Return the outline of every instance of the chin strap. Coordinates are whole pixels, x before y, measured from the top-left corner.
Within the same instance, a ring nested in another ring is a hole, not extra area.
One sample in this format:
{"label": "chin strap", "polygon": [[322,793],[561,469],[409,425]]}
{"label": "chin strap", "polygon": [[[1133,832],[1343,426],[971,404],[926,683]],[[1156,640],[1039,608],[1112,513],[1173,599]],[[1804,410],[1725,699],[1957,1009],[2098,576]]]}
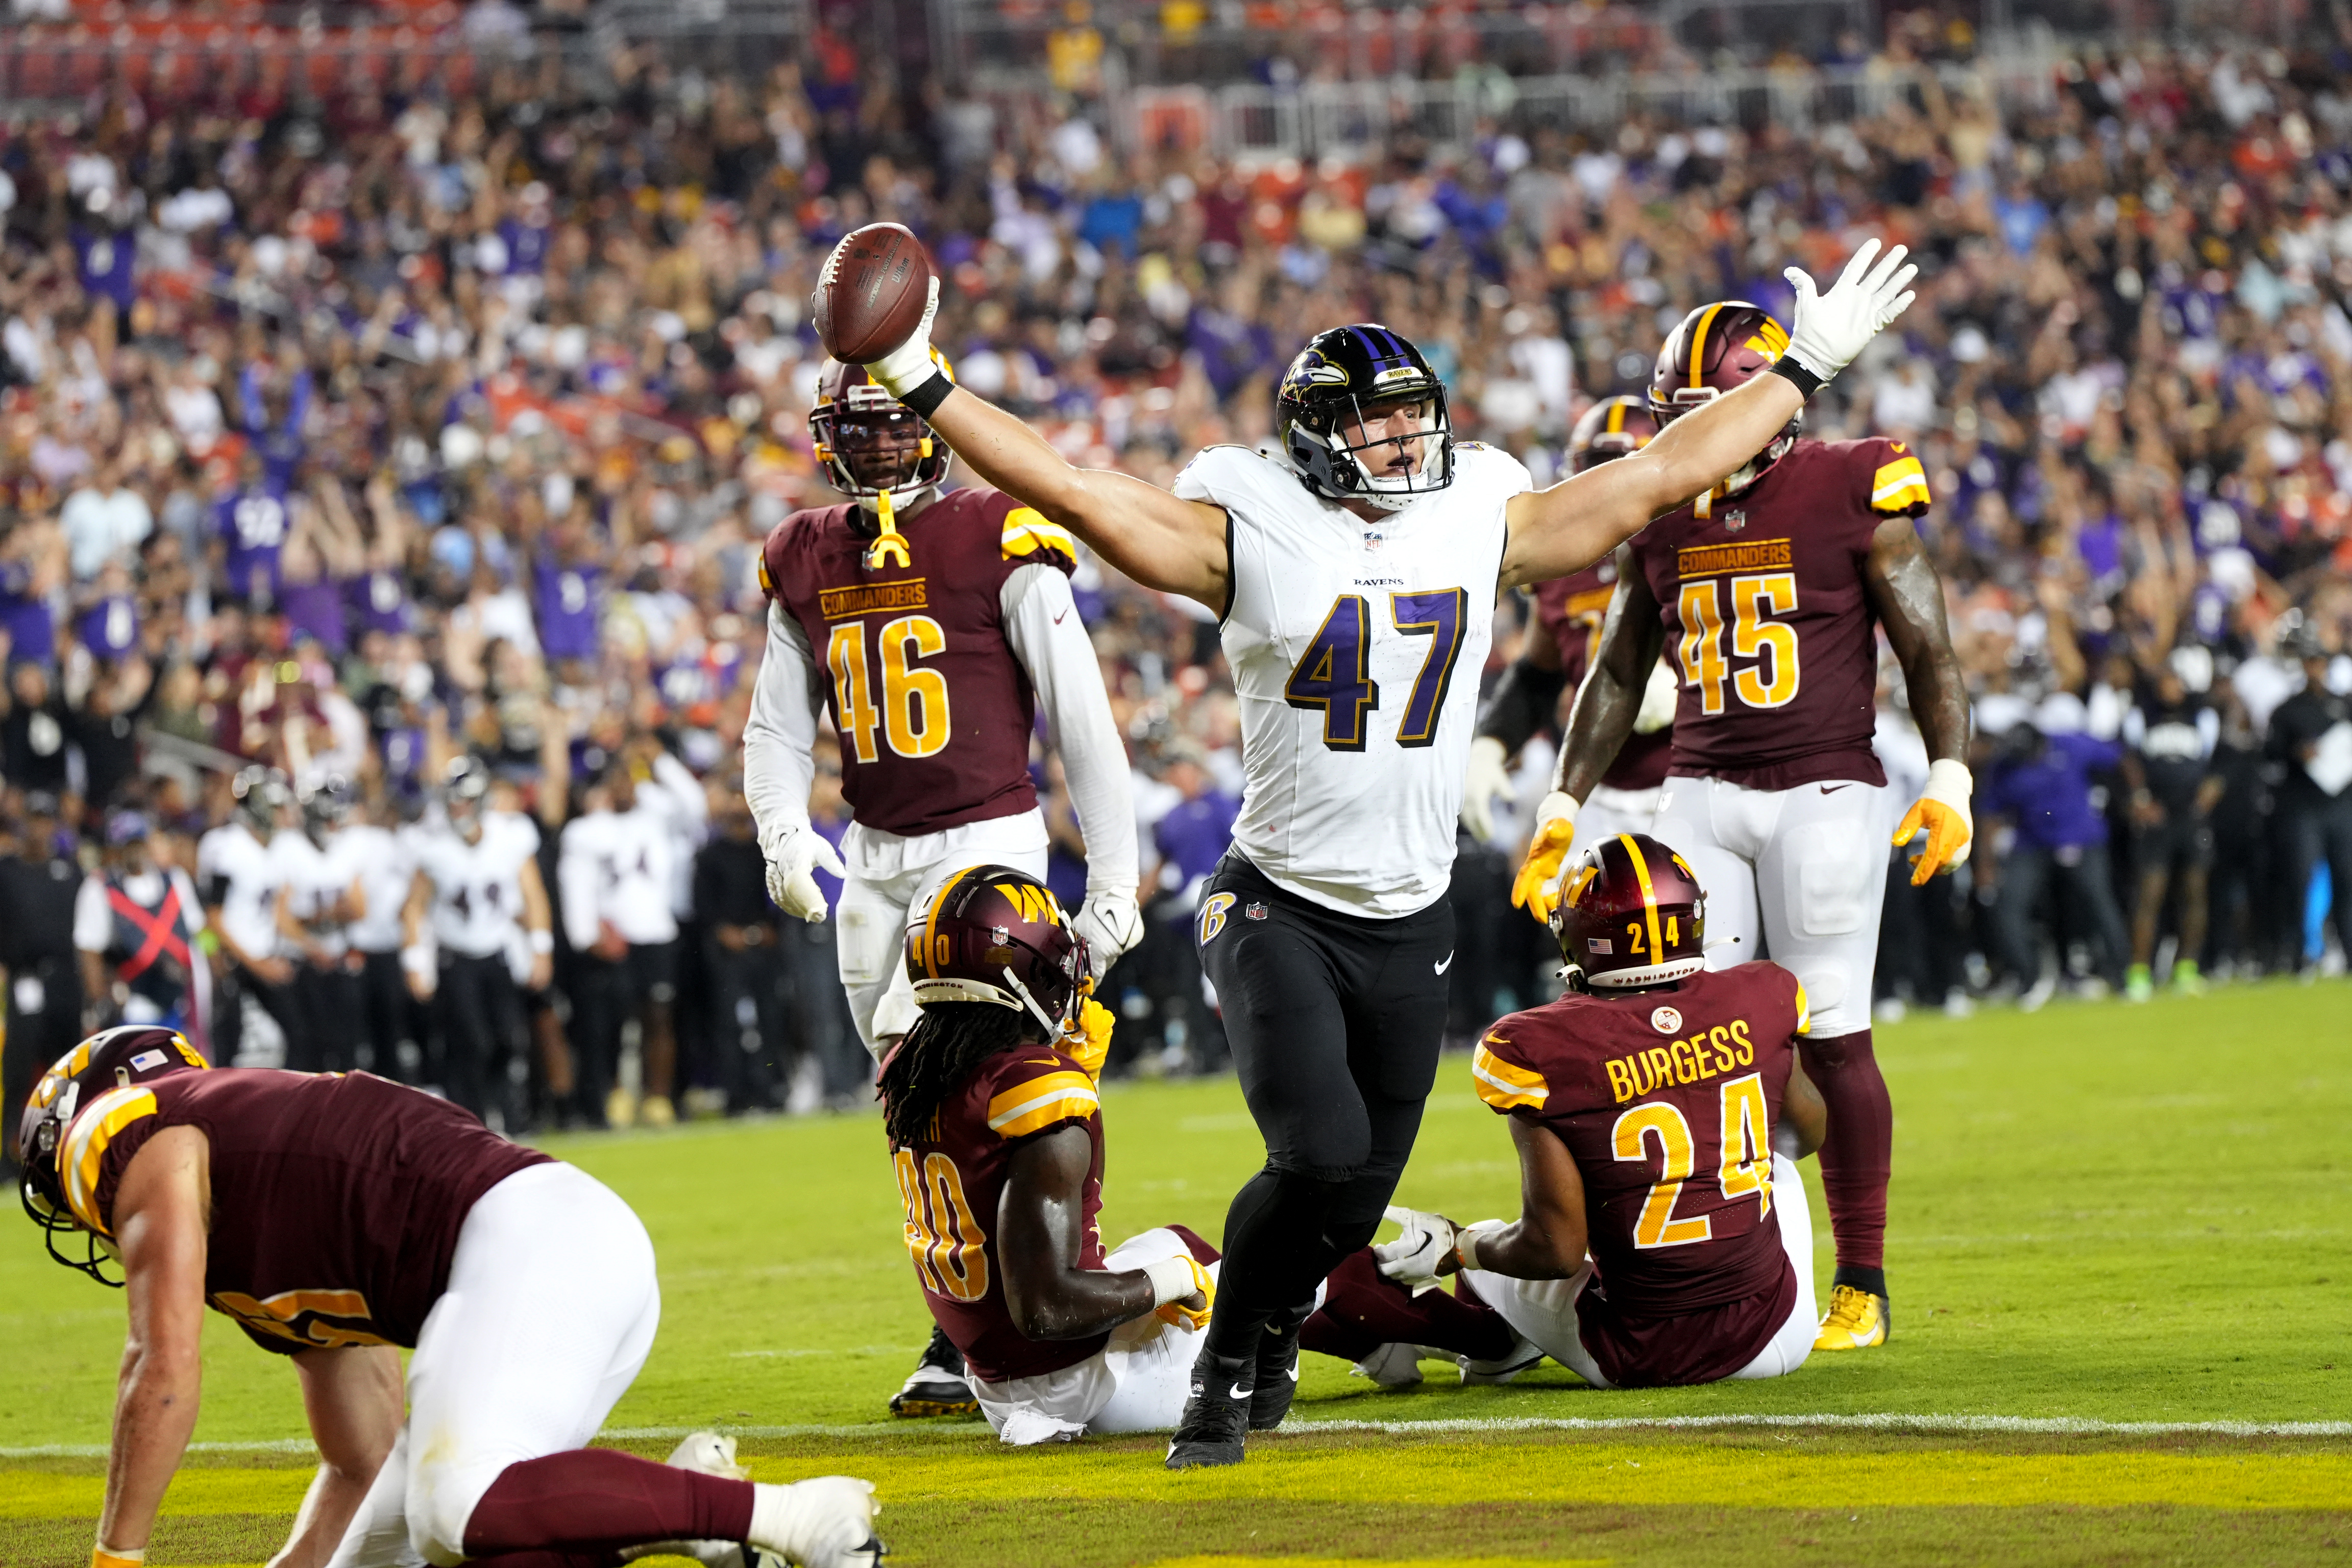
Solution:
{"label": "chin strap", "polygon": [[866,549],[863,563],[867,570],[878,570],[889,565],[904,568],[910,566],[911,560],[907,540],[895,525],[893,498],[886,488],[877,497],[876,515],[880,531],[878,536]]}

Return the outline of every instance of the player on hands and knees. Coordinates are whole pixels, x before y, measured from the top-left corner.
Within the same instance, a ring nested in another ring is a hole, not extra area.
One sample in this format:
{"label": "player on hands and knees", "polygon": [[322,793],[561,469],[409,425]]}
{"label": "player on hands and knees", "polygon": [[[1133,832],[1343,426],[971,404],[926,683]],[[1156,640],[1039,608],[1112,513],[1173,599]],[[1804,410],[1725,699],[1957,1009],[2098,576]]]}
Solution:
{"label": "player on hands and knees", "polygon": [[[1872,1050],[1869,1011],[1886,862],[1878,839],[1893,815],[1874,745],[1877,627],[1885,630],[1932,762],[1924,795],[1902,818],[1894,841],[1927,840],[1913,862],[1915,885],[1966,858],[1970,839],[1968,700],[1949,639],[1940,584],[1913,524],[1930,501],[1921,461],[1897,440],[1801,440],[1795,417],[1733,476],[1656,522],[1622,552],[1620,579],[1513,897],[1540,918],[1579,827],[1579,811],[1633,728],[1662,648],[1673,657],[1681,684],[1669,771],[1652,831],[1697,869],[1714,894],[1715,963],[1769,956],[1802,979],[1817,1010],[1804,1063],[1831,1110],[1821,1170],[1839,1267],[1816,1349],[1843,1350],[1883,1343],[1890,1323],[1883,1251],[1892,1109]],[[1688,422],[1766,382],[1802,347],[1806,326],[1801,296],[1794,342],[1760,308],[1731,300],[1692,311],[1660,352],[1649,397],[1670,438]]]}
{"label": "player on hands and knees", "polygon": [[[905,965],[920,1014],[883,1070],[884,1118],[906,1213],[905,1237],[934,1321],[962,1355],[974,1397],[1004,1443],[1017,1445],[1174,1427],[1184,1407],[1220,1267],[1216,1249],[1180,1225],[1147,1230],[1105,1253],[1097,1224],[1106,1145],[1096,1085],[1113,1025],[1108,1010],[1083,995],[1085,945],[1041,881],[1008,867],[985,865],[956,870],[908,931]],[[1424,1305],[1381,1277],[1368,1251],[1339,1279],[1307,1331],[1309,1342],[1360,1360],[1393,1341],[1442,1346],[1475,1363],[1518,1366],[1517,1335],[1492,1311],[1442,1296]]]}
{"label": "player on hands and knees", "polygon": [[[1127,756],[1068,580],[1077,551],[1066,532],[1011,497],[980,487],[942,491],[950,456],[928,427],[852,364],[830,363],[821,376],[809,427],[828,480],[852,500],[788,516],[765,541],[760,575],[770,602],[768,639],[744,735],[745,795],[756,819],[772,894],[785,912],[814,922],[827,914],[811,869],[821,863],[843,877],[836,947],[839,973],[860,1037],[878,1062],[915,1020],[916,1006],[898,953],[902,931],[953,868],[990,860],[1043,878],[1049,842],[1029,770],[1034,715],[1042,709],[1087,838],[1089,892],[1078,915],[1097,978],[1140,937],[1136,838]],[[972,1410],[953,1344],[938,1332],[890,1408],[902,1416]],[[840,739],[842,789],[854,816],[837,855],[808,823],[819,715],[828,712]]]}
{"label": "player on hands and knees", "polygon": [[[1463,805],[1463,824],[1480,839],[1494,837],[1494,802],[1513,799],[1509,761],[1534,733],[1555,725],[1560,695],[1580,684],[1591,662],[1621,565],[1614,553],[1570,576],[1537,584],[1521,653],[1498,680],[1482,712],[1469,755]],[[1663,658],[1654,668],[1632,733],[1586,802],[1582,815],[1588,839],[1647,829],[1667,767],[1676,682]],[[1572,473],[1638,450],[1654,436],[1660,425],[1643,399],[1614,395],[1588,408],[1570,436],[1569,458]]]}
{"label": "player on hands and knees", "polygon": [[[1070,531],[1138,583],[1192,598],[1217,615],[1241,703],[1245,788],[1233,853],[1205,888],[1198,932],[1246,1096],[1269,1154],[1229,1212],[1223,1286],[1169,1465],[1238,1462],[1247,1427],[1280,1421],[1301,1326],[1317,1283],[1375,1232],[1412,1146],[1438,1060],[1453,936],[1445,895],[1492,605],[1498,589],[1570,574],[1747,463],[1910,300],[1899,247],[1874,268],[1874,240],[1824,296],[1801,287],[1798,342],[1778,370],[1676,424],[1643,449],[1535,492],[1522,466],[1499,450],[1452,438],[1444,388],[1412,344],[1373,323],[1317,335],[1285,374],[1276,408],[1282,458],[1229,446],[1203,451],[1168,491],[1119,473],[1078,468],[1022,422],[951,383],[931,362],[928,323],[867,369],[986,479]],[[836,252],[820,295],[874,283]]]}
{"label": "player on hands and knees", "polygon": [[720,1473],[730,1445],[699,1434],[667,1466],[587,1444],[642,1365],[657,1329],[659,1300],[652,1244],[628,1205],[583,1172],[500,1139],[451,1102],[370,1076],[210,1068],[178,1032],[131,1025],[91,1037],[47,1071],[24,1112],[24,1204],[59,1260],[124,1289],[130,1321],[93,1568],[136,1568],[198,1415],[203,1310],[223,1312],[259,1346],[292,1361],[321,1461],[278,1568],[404,1568],[466,1562],[515,1568],[612,1568],[658,1542],[725,1568],[775,1553],[815,1568],[871,1568],[879,1559],[870,1485],[841,1476],[774,1487]]}
{"label": "player on hands and knees", "polygon": [[1796,1062],[1796,1040],[1808,1027],[1805,989],[1789,971],[1768,962],[1706,969],[1706,897],[1686,864],[1653,838],[1629,834],[1597,843],[1569,877],[1551,920],[1571,987],[1559,1000],[1497,1021],[1474,1052],[1475,1091],[1508,1121],[1522,1172],[1522,1217],[1461,1227],[1435,1215],[1404,1213],[1405,1235],[1379,1250],[1390,1275],[1412,1283],[1460,1269],[1469,1289],[1535,1344],[1598,1387],[1656,1386],[1783,1375],[1804,1363],[1815,1335],[1810,1218],[1795,1161],[1821,1144],[1826,1112]]}

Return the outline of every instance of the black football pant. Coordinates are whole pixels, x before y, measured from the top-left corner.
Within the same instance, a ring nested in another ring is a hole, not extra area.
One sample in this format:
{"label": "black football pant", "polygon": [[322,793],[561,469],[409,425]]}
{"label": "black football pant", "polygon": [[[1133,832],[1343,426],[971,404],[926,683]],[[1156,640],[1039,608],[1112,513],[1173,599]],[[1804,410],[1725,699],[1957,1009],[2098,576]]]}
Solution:
{"label": "black football pant", "polygon": [[1377,921],[1332,911],[1282,890],[1237,855],[1230,854],[1204,886],[1197,931],[1204,967],[1214,986],[1244,1098],[1267,1146],[1266,1164],[1233,1200],[1224,1234],[1224,1260],[1206,1350],[1222,1357],[1251,1358],[1268,1319],[1304,1312],[1318,1283],[1342,1258],[1372,1240],[1409,1157],[1435,1075],[1446,1018],[1454,929],[1451,903],[1443,899],[1411,917]]}
{"label": "black football pant", "polygon": [[708,1049],[714,1084],[726,1093],[730,1110],[776,1109],[782,1105],[791,1070],[784,1024],[776,927],[749,927],[759,935],[758,944],[730,952],[710,934],[703,942],[703,972],[707,979]]}
{"label": "black football pant", "polygon": [[300,960],[289,987],[299,1025],[288,1030],[286,1067],[293,1070],[310,1072],[345,1072],[358,1065],[357,1054],[363,1033],[363,995],[360,974],[340,963],[325,970]]}
{"label": "black football pant", "polygon": [[362,953],[362,964],[357,977],[359,1020],[357,1038],[364,1069],[403,1083],[415,1081],[423,1067],[415,1003],[397,949]]}
{"label": "black football pant", "polygon": [[[440,1060],[427,1062],[425,1077],[438,1081],[450,1100],[482,1117],[495,1094],[503,1114],[514,1111],[510,1063],[527,1062],[525,1025],[520,994],[503,952],[476,957],[442,950],[434,1005]],[[508,1124],[520,1127],[517,1114],[507,1114]]]}
{"label": "black football pant", "polygon": [[2330,914],[2347,953],[2352,955],[2352,788],[2331,799],[2305,785],[2288,791],[2279,809],[2287,857],[2285,885],[2289,959],[2298,972],[2309,966],[2317,956],[2306,946],[2308,902],[2313,878],[2323,863],[2329,867],[2332,896]]}
{"label": "black football pant", "polygon": [[5,1019],[5,1032],[0,1032],[0,1137],[10,1158],[16,1158],[21,1110],[33,1086],[48,1067],[73,1049],[82,1037],[82,997],[78,963],[74,955],[48,955],[27,960],[7,974],[9,986],[0,1017]]}

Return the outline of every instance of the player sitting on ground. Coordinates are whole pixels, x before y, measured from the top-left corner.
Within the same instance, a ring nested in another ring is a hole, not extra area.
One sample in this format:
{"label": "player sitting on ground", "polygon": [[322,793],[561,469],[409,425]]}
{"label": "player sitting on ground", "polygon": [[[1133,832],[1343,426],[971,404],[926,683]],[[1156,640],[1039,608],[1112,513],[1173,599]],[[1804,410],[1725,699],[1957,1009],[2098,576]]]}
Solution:
{"label": "player sitting on ground", "polygon": [[[1096,1081],[1110,1037],[1110,1013],[1084,995],[1086,948],[1042,881],[1004,866],[978,866],[953,874],[908,934],[907,967],[920,1016],[882,1072],[885,1121],[905,1209],[905,1239],[936,1323],[962,1354],[978,1404],[1004,1443],[1019,1445],[1174,1427],[1181,1413],[1219,1269],[1217,1250],[1181,1226],[1149,1229],[1105,1253],[1098,1227],[1105,1143]],[[1354,1270],[1311,1322],[1307,1342],[1361,1354],[1406,1336],[1475,1358],[1477,1370],[1525,1363],[1531,1353],[1494,1313],[1440,1299],[1420,1312],[1368,1266]]]}
{"label": "player sitting on ground", "polygon": [[[322,1462],[275,1568],[408,1568],[467,1561],[512,1568],[607,1568],[657,1542],[727,1568],[775,1552],[814,1568],[873,1568],[872,1487],[846,1477],[755,1487],[733,1463],[731,1441],[698,1433],[665,1466],[614,1450],[584,1448],[646,1360],[660,1313],[653,1249],[639,1219],[613,1192],[575,1168],[502,1140],[453,1103],[371,1076],[211,1068],[178,1032],[133,1025],[91,1037],[52,1067],[35,1088],[22,1120],[23,1201],[58,1260],[125,1289],[130,1321],[93,1568],[140,1565],[198,1414],[203,1309],[222,1311],[263,1348],[291,1358]],[[83,1257],[58,1250],[79,1231]],[[399,1347],[413,1348],[404,1386]]]}
{"label": "player sitting on ground", "polygon": [[1823,1101],[1796,1065],[1795,1039],[1810,1026],[1803,987],[1787,970],[1761,961],[1714,972],[1704,967],[1705,895],[1686,864],[1651,837],[1630,834],[1596,845],[1569,874],[1551,920],[1572,988],[1557,1002],[1501,1019],[1473,1055],[1474,1086],[1493,1110],[1508,1116],[1522,1168],[1523,1217],[1459,1227],[1437,1215],[1402,1212],[1408,1237],[1381,1249],[1384,1272],[1411,1284],[1460,1269],[1470,1289],[1536,1345],[1598,1387],[1663,1386],[1782,1375],[1804,1363],[1815,1338],[1810,1213],[1794,1161],[1820,1147],[1827,1127]]}

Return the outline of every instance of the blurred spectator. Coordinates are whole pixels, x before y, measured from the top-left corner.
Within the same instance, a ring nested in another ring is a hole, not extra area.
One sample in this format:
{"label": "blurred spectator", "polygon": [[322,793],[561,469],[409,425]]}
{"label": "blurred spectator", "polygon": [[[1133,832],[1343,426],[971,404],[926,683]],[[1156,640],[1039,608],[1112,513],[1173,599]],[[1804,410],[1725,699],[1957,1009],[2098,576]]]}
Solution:
{"label": "blurred spectator", "polygon": [[[2114,889],[2105,823],[2095,797],[2092,773],[2114,769],[2122,758],[2122,747],[2082,733],[2065,702],[2055,699],[2035,721],[2010,731],[2003,758],[1978,795],[1977,811],[1989,829],[2007,826],[2015,833],[2011,847],[2000,858],[1995,926],[2002,957],[2023,991],[2020,1004],[2030,1010],[2045,1003],[2064,970],[2070,937],[2091,948],[2091,963],[2111,986],[2120,989],[2129,949]],[[2058,968],[2045,973],[2036,926],[2045,895],[2051,896],[2051,926],[2057,939]]]}

